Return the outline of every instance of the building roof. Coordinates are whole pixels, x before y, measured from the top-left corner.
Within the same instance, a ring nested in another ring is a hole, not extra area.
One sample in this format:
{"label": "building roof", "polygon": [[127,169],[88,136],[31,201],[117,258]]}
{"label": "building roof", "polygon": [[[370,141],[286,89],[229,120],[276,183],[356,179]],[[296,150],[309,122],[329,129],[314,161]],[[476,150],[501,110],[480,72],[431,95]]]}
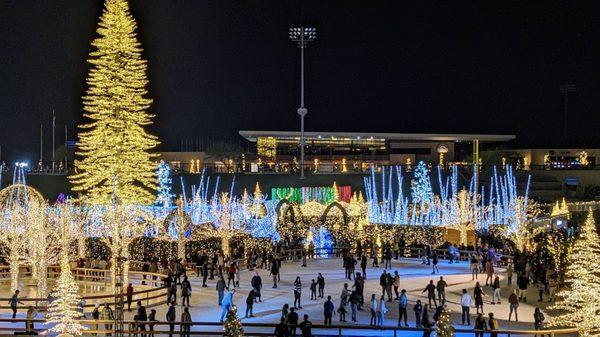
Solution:
{"label": "building roof", "polygon": [[[448,134],[426,133],[381,133],[359,132],[327,132],[305,131],[305,136],[306,140],[327,138],[344,140],[361,139],[411,141],[469,141],[478,140],[482,142],[504,142],[516,139],[516,135],[479,134]],[[246,130],[240,130],[238,134],[249,141],[254,142],[260,137],[270,137],[284,139],[299,139],[300,135],[300,131],[268,131]]]}

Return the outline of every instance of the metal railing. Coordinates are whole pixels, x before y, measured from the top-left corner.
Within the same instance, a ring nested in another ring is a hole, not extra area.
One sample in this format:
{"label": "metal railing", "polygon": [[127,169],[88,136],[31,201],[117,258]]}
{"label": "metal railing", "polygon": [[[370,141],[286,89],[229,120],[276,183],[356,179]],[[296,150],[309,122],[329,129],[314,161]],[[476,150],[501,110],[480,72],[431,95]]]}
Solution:
{"label": "metal railing", "polygon": [[[125,329],[124,333],[133,336],[143,333],[150,335],[222,335],[222,322],[195,322],[137,321],[125,320],[124,325]],[[375,331],[388,332],[396,337],[404,332],[418,332],[433,331],[433,328],[402,327],[389,325],[381,326],[373,326],[361,324],[343,325],[334,325],[312,324],[312,333],[321,336],[340,336],[357,334],[361,331]],[[487,335],[493,334],[511,336],[515,335],[524,336],[534,335],[563,336],[575,336],[580,332],[580,328],[570,328],[535,330],[517,330],[503,329],[494,331],[456,328],[454,332],[472,334],[479,333]],[[26,330],[26,323],[31,323],[39,328],[35,331],[39,333],[47,331],[48,327],[44,319],[0,319],[0,323],[13,323],[10,327],[0,327],[0,331],[18,332]],[[113,320],[94,320],[82,319],[78,321],[87,328],[84,334],[107,335],[115,333]],[[277,323],[241,323],[244,329],[244,336],[273,336]],[[189,327],[189,332],[182,331],[182,327]],[[144,324],[144,330],[140,329],[139,325]],[[298,328],[291,325],[287,328]],[[41,323],[44,327],[39,329]],[[15,323],[23,323],[21,326]]]}

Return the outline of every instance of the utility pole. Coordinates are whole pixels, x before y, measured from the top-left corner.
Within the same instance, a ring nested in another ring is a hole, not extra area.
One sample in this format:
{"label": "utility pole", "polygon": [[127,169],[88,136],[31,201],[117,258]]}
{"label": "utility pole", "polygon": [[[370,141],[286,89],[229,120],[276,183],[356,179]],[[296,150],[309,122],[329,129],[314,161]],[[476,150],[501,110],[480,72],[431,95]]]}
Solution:
{"label": "utility pole", "polygon": [[67,125],[65,125],[64,133],[65,137],[64,147],[65,149],[65,163],[64,168],[67,173],[68,169],[68,146],[67,129]]}
{"label": "utility pole", "polygon": [[563,136],[565,141],[568,140],[568,94],[576,91],[576,86],[573,84],[562,84],[564,85],[560,85],[560,92],[565,95],[564,96],[564,116],[563,125],[564,129],[563,132]]}
{"label": "utility pole", "polygon": [[40,126],[40,151],[39,162],[43,167],[43,123],[41,123]]}
{"label": "utility pole", "polygon": [[55,117],[55,112],[53,108],[52,113],[52,170],[54,173],[55,167],[55,122],[56,118]]}
{"label": "utility pole", "polygon": [[308,42],[313,42],[316,38],[316,28],[311,28],[301,27],[299,28],[289,28],[289,34],[290,40],[297,42],[300,49],[301,64],[300,66],[301,84],[300,103],[300,107],[297,111],[301,118],[301,134],[300,138],[301,156],[301,172],[300,179],[304,179],[305,154],[304,156],[305,147],[304,124],[304,119],[307,113],[304,103],[304,50],[306,47]]}

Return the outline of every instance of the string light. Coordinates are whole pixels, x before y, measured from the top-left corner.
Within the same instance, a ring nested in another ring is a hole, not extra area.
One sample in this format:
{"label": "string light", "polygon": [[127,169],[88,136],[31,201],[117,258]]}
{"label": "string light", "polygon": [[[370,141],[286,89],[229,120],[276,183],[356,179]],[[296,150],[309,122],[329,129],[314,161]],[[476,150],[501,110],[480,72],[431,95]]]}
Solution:
{"label": "string light", "polygon": [[136,22],[130,14],[128,0],[107,0],[97,31],[101,35],[92,42],[95,49],[90,55],[89,61],[92,65],[87,81],[88,87],[83,102],[87,123],[80,126],[77,155],[83,158],[75,161],[76,174],[70,176],[74,191],[83,193],[91,204],[110,204],[114,196],[123,204],[150,204],[154,202],[156,185],[155,173],[156,165],[152,159],[157,156],[149,152],[159,144],[156,137],[147,133],[144,128],[152,123],[153,115],[147,112],[152,102],[147,96],[146,61],[141,57],[142,49],[136,35]]}

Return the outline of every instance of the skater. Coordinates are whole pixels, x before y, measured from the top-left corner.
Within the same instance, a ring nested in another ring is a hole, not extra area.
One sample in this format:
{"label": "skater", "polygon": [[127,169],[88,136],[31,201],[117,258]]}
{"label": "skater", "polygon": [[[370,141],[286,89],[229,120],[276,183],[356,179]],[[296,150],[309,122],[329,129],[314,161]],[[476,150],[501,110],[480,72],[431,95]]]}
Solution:
{"label": "skater", "polygon": [[436,309],[438,305],[437,303],[435,294],[436,288],[436,287],[433,282],[433,280],[430,280],[430,282],[422,292],[423,293],[427,292],[428,300],[430,308],[431,306],[432,300],[435,305]]}
{"label": "skater", "polygon": [[218,293],[218,304],[222,306],[222,302],[224,295],[225,290],[228,289],[224,280],[222,276],[219,276],[216,285],[216,289]]}
{"label": "skater", "polygon": [[415,317],[416,327],[422,327],[422,320],[423,310],[423,306],[420,300],[417,300],[414,306],[413,305],[413,310],[415,314]]}
{"label": "skater", "polygon": [[439,300],[440,305],[444,305],[446,300],[445,295],[445,289],[447,285],[446,281],[444,280],[442,276],[440,276],[440,278],[437,283],[436,288],[438,295],[438,302]]}
{"label": "skater", "polygon": [[233,289],[227,293],[223,298],[221,302],[222,306],[220,321],[222,323],[226,315],[234,304],[233,301],[233,297],[235,293],[235,289]]}
{"label": "skater", "polygon": [[187,276],[184,276],[181,286],[182,305],[185,306],[189,307],[190,305],[190,299],[192,290],[190,281],[188,280]]}
{"label": "skater", "polygon": [[491,305],[497,304],[501,304],[500,289],[500,280],[498,275],[496,275],[491,286],[492,286],[493,291],[492,296]]}
{"label": "skater", "polygon": [[375,326],[377,323],[377,311],[378,305],[377,301],[376,296],[375,294],[372,294],[370,302],[370,311],[371,315],[370,324],[371,326]]}
{"label": "skater", "polygon": [[318,291],[318,297],[320,298],[324,298],[324,292],[325,280],[321,273],[318,273],[317,281]]}
{"label": "skater", "polygon": [[276,260],[274,260],[271,264],[270,276],[272,276],[273,284],[272,288],[277,288],[277,284],[279,277],[279,266]]}
{"label": "skater", "polygon": [[20,304],[24,304],[23,302],[19,300],[19,298],[20,290],[15,290],[15,292],[11,298],[8,302],[10,305],[12,312],[12,318],[15,319],[16,317],[17,309],[17,305]]}
{"label": "skater", "polygon": [[515,289],[511,294],[508,299],[509,305],[510,310],[509,313],[508,321],[510,321],[513,313],[514,311],[515,317],[515,322],[518,322],[518,314],[517,309],[519,305],[519,300],[518,298]]}
{"label": "skater", "polygon": [[253,305],[257,296],[257,290],[253,288],[249,293],[246,299],[246,309],[245,318],[248,318],[255,317],[253,314]]}
{"label": "skater", "polygon": [[432,256],[432,274],[434,274],[439,273],[439,269],[437,265],[438,265],[439,260],[438,256],[436,252],[434,252]]}
{"label": "skater", "polygon": [[470,307],[472,303],[472,299],[470,295],[468,294],[466,289],[462,289],[462,293],[460,301],[462,312],[462,324],[465,325],[465,321],[466,321],[466,325],[470,326]]}
{"label": "skater", "polygon": [[408,327],[407,320],[407,314],[408,300],[405,289],[402,289],[399,298],[399,311],[398,326],[401,326],[401,322],[403,318],[404,320],[404,324],[407,328]]}
{"label": "skater", "polygon": [[317,291],[317,284],[315,280],[316,279],[312,279],[310,287],[311,295],[311,300],[316,300],[317,298],[316,289]]}
{"label": "skater", "polygon": [[255,275],[252,277],[251,281],[251,285],[254,290],[255,290],[255,297],[254,299],[256,302],[257,298],[259,302],[262,302],[261,297],[262,283],[262,279],[258,272],[258,270]]}
{"label": "skater", "polygon": [[332,323],[332,316],[335,309],[333,302],[331,300],[331,296],[327,296],[327,300],[324,304],[324,325],[331,325]]}
{"label": "skater", "polygon": [[394,270],[393,285],[395,295],[395,299],[393,300],[399,300],[399,293],[400,279],[397,269],[395,272]]}
{"label": "skater", "polygon": [[360,265],[364,279],[366,279],[366,275],[367,259],[366,255],[363,253],[361,257]]}
{"label": "skater", "polygon": [[352,291],[349,297],[348,302],[350,303],[351,313],[351,321],[355,323],[357,322],[356,316],[357,312],[358,302],[358,296],[357,296],[355,291]]}
{"label": "skater", "polygon": [[385,315],[387,312],[388,311],[386,306],[385,305],[385,299],[383,295],[382,295],[379,302],[378,310],[377,314],[378,322],[377,326],[383,326],[385,318]]}
{"label": "skater", "polygon": [[[172,303],[171,303],[166,314],[166,318],[167,322],[171,323],[175,321],[176,319],[176,314],[175,305]],[[174,329],[174,324],[169,324],[169,337],[172,337]]]}
{"label": "skater", "polygon": [[517,280],[517,284],[519,289],[519,301],[521,301],[525,303],[527,302],[526,293],[527,288],[529,284],[529,279],[525,274],[521,274],[518,278]]}
{"label": "skater", "polygon": [[474,296],[476,309],[476,313],[484,313],[483,308],[483,297],[484,293],[482,288],[479,283],[480,282],[476,282],[476,285],[474,289]]}
{"label": "skater", "polygon": [[294,308],[302,309],[301,302],[301,291],[302,287],[301,280],[299,276],[297,276],[295,281],[294,284]]}

